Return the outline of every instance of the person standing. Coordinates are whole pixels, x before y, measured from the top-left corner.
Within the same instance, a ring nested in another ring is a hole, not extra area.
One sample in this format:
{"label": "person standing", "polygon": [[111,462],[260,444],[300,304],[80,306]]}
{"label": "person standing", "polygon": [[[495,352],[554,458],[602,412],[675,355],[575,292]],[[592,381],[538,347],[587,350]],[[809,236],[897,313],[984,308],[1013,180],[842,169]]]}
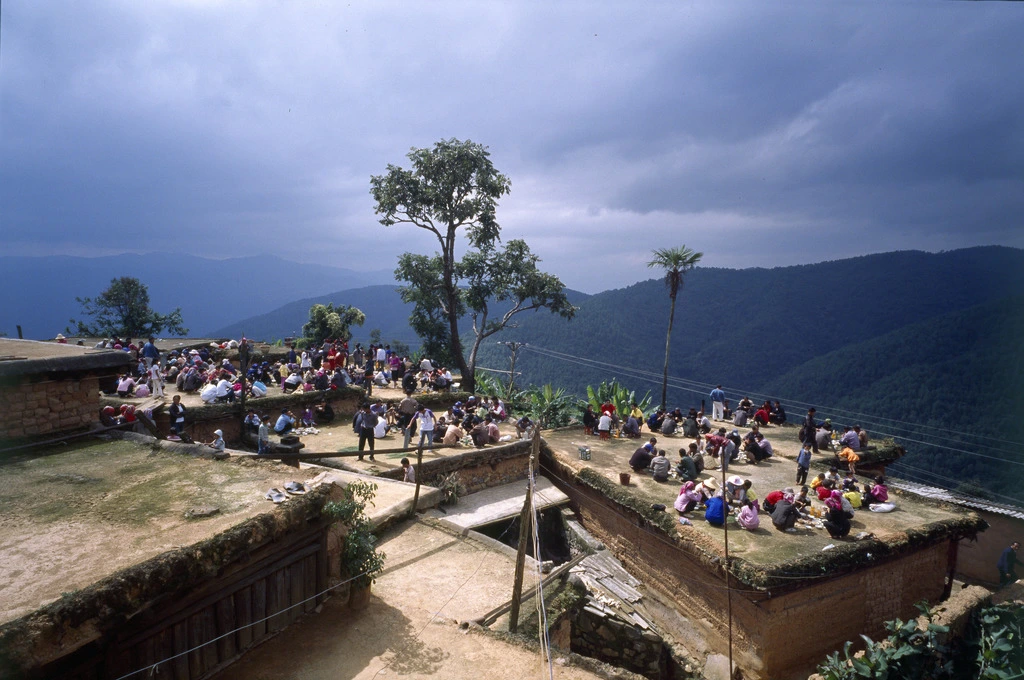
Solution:
{"label": "person standing", "polygon": [[414,420],[417,413],[418,403],[409,393],[400,403],[397,410],[398,414],[398,419],[397,423],[403,431],[404,437],[404,441],[403,448],[409,448],[411,440],[415,427]]}
{"label": "person standing", "polygon": [[433,432],[435,424],[435,418],[433,412],[420,403],[417,407],[416,423],[420,432],[420,437],[418,447],[422,448],[426,442],[426,447],[432,449],[433,445]]}
{"label": "person standing", "polygon": [[373,454],[375,442],[374,433],[378,418],[376,414],[371,411],[369,402],[363,402],[360,410],[356,415],[353,422],[353,428],[358,435],[358,445],[359,455],[357,461],[363,461],[363,453],[368,441],[370,452],[369,460],[374,461],[374,456]]}
{"label": "person standing", "polygon": [[152,395],[162,398],[165,396],[163,386],[164,379],[162,371],[158,362],[154,362],[149,365],[147,370],[150,378],[150,387]]}
{"label": "person standing", "polygon": [[169,416],[171,425],[171,429],[174,434],[180,438],[185,429],[185,414],[186,410],[185,406],[181,404],[181,395],[175,395],[172,400],[172,404],[169,409]]}
{"label": "person standing", "polygon": [[269,433],[270,429],[269,424],[269,418],[260,418],[260,421],[258,429],[258,455],[264,455],[270,453],[269,446]]}
{"label": "person standing", "polygon": [[1018,579],[1015,569],[1017,562],[1017,555],[1020,545],[1018,541],[1015,541],[1003,551],[999,559],[997,566],[999,573],[999,583],[1000,587],[1016,582]]}
{"label": "person standing", "polygon": [[142,355],[146,365],[148,370],[154,363],[158,363],[159,355],[159,351],[155,346],[153,337],[149,337],[147,343],[145,343],[142,349]]}
{"label": "person standing", "polygon": [[724,420],[725,404],[725,395],[721,385],[719,385],[710,392],[710,397],[713,403],[713,411],[712,420],[717,421]]}
{"label": "person standing", "polygon": [[809,445],[812,449],[814,453],[819,453],[819,450],[816,437],[817,431],[817,425],[815,417],[816,413],[816,409],[812,407],[809,409],[801,430],[802,437],[802,441],[805,445]]}
{"label": "person standing", "polygon": [[800,451],[797,457],[797,467],[796,484],[803,485],[807,483],[807,477],[811,460],[811,452],[809,444],[804,442]]}

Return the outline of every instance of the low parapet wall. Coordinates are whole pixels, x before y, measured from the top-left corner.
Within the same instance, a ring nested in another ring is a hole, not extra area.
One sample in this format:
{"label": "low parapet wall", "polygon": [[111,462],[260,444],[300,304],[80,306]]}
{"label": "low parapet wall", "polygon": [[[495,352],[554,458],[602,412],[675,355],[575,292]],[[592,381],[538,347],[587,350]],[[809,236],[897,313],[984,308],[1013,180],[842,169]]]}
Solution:
{"label": "low parapet wall", "polygon": [[[463,453],[458,453],[423,462],[417,473],[421,482],[430,486],[438,487],[441,479],[454,473],[458,475],[459,481],[467,494],[491,487],[527,478],[528,462],[532,444],[528,441],[518,441],[506,445],[477,449],[468,449]],[[404,474],[401,467],[378,474],[378,476],[390,479],[401,479]],[[415,452],[409,452],[410,461],[415,459]]]}

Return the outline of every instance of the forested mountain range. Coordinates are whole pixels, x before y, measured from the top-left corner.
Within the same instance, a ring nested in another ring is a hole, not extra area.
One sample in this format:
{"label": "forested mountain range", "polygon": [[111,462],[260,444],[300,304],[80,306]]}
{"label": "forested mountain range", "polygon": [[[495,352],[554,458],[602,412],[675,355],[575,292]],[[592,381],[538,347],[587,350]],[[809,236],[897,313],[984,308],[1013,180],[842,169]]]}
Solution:
{"label": "forested mountain range", "polygon": [[95,297],[109,286],[111,279],[123,276],[136,277],[149,288],[152,308],[163,314],[181,306],[184,323],[194,338],[209,335],[210,331],[234,320],[262,313],[296,299],[325,292],[394,281],[392,271],[358,272],[344,268],[294,263],[269,255],[218,260],[177,254],[152,253],[141,255],[128,254],[92,258],[63,256],[35,257],[0,256],[0,290],[7,291],[0,301],[0,331],[16,338],[16,326],[21,325],[26,339],[48,339],[65,330],[70,318],[81,318],[76,297]]}

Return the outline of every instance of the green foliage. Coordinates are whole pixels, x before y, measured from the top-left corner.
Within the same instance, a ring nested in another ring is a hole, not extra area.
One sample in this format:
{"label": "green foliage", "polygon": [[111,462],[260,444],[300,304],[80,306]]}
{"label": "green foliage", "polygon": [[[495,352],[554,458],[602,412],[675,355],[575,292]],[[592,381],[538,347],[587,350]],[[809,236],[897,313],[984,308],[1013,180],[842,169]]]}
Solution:
{"label": "green foliage", "polygon": [[357,308],[346,305],[329,304],[314,304],[309,311],[309,320],[302,328],[303,337],[307,340],[310,346],[319,346],[327,339],[339,339],[347,342],[351,337],[350,327],[354,325],[361,326],[365,323],[365,314]]}
{"label": "green foliage", "polygon": [[566,392],[564,388],[554,389],[550,383],[540,387],[534,386],[524,391],[522,400],[526,403],[531,419],[543,429],[568,426],[574,420],[579,413],[581,408],[579,400]]}
{"label": "green foliage", "polygon": [[[498,199],[510,191],[510,181],[493,167],[486,147],[468,140],[447,139],[437,142],[432,148],[412,149],[407,156],[413,167],[409,171],[389,164],[385,175],[371,176],[371,191],[382,226],[406,223],[430,232],[438,240],[439,250],[433,257],[405,252],[400,258],[395,278],[408,284],[400,289],[403,301],[415,305],[409,322],[424,341],[424,352],[459,367],[466,389],[473,393],[476,358],[482,340],[511,325],[514,316],[526,311],[544,308],[570,319],[576,310],[568,301],[560,279],[537,269],[538,260],[523,240],[512,240],[502,249],[496,214]],[[471,316],[474,338],[468,357],[464,356],[458,322],[467,311]],[[465,234],[469,246],[461,261],[455,259],[459,232]],[[492,304],[510,303],[502,314],[493,313]],[[451,347],[448,355],[443,354],[444,347]]]}
{"label": "green foliage", "polygon": [[508,396],[506,386],[502,384],[496,376],[490,373],[477,370],[475,373],[475,389],[477,393],[488,396],[498,396],[504,398]]}
{"label": "green foliage", "polygon": [[976,677],[982,680],[1005,680],[1024,676],[1024,607],[1017,604],[1000,604],[983,609],[975,617],[968,640],[972,649],[976,650]]}
{"label": "green foliage", "polygon": [[371,344],[376,344],[378,345],[382,343],[381,338],[381,330],[378,328],[370,329],[369,336]]}
{"label": "green foliage", "polygon": [[862,635],[866,646],[863,652],[851,654],[852,642],[847,642],[841,654],[833,652],[817,670],[827,680],[852,680],[859,678],[906,680],[964,680],[977,678],[985,680],[1006,680],[1020,677],[1024,671],[1024,646],[1021,641],[1024,630],[1024,608],[1019,605],[999,605],[987,607],[975,613],[968,633],[964,638],[948,644],[942,641],[949,628],[934,623],[932,613],[924,602],[917,605],[925,620],[923,628],[916,620],[904,622],[899,619],[885,623],[890,636],[880,643]]}
{"label": "green foliage", "polygon": [[76,327],[73,332],[69,326],[67,332],[85,336],[104,337],[114,336],[136,338],[144,338],[158,335],[165,329],[172,335],[185,336],[189,330],[183,326],[181,311],[179,307],[167,314],[159,314],[151,309],[148,288],[137,279],[132,277],[112,278],[110,286],[95,298],[76,298],[85,316],[92,317],[92,322],[72,320],[68,322]]}
{"label": "green foliage", "polygon": [[442,492],[441,505],[453,505],[457,504],[459,497],[466,494],[466,489],[456,471],[432,480],[430,485],[439,489]]}
{"label": "green foliage", "polygon": [[377,489],[376,484],[358,481],[349,483],[343,490],[344,495],[343,499],[325,504],[323,512],[325,516],[348,527],[344,548],[342,554],[342,568],[344,575],[355,577],[353,582],[358,585],[367,586],[373,583],[376,577],[383,571],[386,554],[377,550],[377,537],[373,535],[370,520],[365,511],[366,505],[371,503]]}
{"label": "green foliage", "polygon": [[646,413],[651,405],[651,398],[649,390],[642,398],[636,398],[636,392],[625,387],[617,382],[617,378],[609,382],[601,382],[596,389],[592,385],[586,388],[587,398],[586,402],[593,406],[595,412],[600,414],[600,405],[607,402],[612,403],[616,408],[616,412],[623,417],[632,410],[632,405],[635,401],[640,409]]}

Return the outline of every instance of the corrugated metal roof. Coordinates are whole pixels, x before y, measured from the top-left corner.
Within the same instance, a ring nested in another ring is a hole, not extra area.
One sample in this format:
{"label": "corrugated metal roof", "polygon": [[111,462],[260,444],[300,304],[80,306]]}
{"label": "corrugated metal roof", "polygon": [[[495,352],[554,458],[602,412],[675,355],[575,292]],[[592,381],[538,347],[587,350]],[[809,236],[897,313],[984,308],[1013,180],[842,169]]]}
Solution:
{"label": "corrugated metal roof", "polygon": [[1012,505],[990,501],[941,488],[902,480],[889,480],[889,484],[894,487],[920,496],[950,503],[970,508],[1007,516],[1024,520],[1024,508]]}

